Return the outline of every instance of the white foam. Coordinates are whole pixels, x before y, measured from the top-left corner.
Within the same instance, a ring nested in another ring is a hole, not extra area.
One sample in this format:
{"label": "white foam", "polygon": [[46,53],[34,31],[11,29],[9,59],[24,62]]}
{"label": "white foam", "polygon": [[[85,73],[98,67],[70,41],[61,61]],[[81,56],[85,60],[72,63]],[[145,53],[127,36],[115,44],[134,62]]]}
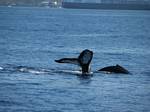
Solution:
{"label": "white foam", "polygon": [[34,70],[26,68],[20,68],[22,69],[18,69],[22,72],[27,72],[35,74],[42,74],[47,72],[36,70]]}
{"label": "white foam", "polygon": [[46,72],[41,71],[31,70],[27,71],[30,73],[37,74],[44,74]]}
{"label": "white foam", "polygon": [[3,70],[2,66],[1,68],[0,66],[0,70]]}
{"label": "white foam", "polygon": [[24,68],[18,69],[22,72],[25,72],[27,70]]}
{"label": "white foam", "polygon": [[82,72],[81,71],[77,71],[67,70],[62,70],[58,71],[58,72],[70,74],[82,74]]}
{"label": "white foam", "polygon": [[[62,70],[62,72],[67,73],[75,74],[82,75],[82,71],[76,71],[66,70]],[[85,74],[87,75],[92,75],[94,73],[92,72],[88,73]]]}

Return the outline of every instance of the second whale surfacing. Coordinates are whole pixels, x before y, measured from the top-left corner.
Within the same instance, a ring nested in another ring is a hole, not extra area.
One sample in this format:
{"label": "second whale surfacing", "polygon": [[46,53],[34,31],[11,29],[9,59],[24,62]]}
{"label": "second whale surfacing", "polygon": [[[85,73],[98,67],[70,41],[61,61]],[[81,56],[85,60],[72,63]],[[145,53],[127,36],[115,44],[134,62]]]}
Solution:
{"label": "second whale surfacing", "polygon": [[116,66],[108,66],[98,70],[99,71],[103,71],[109,73],[118,73],[129,74],[129,71],[127,70],[123,67],[117,64]]}
{"label": "second whale surfacing", "polygon": [[57,60],[55,60],[55,62],[60,63],[68,63],[78,65],[80,66],[82,70],[82,74],[85,74],[90,72],[90,64],[93,57],[93,52],[87,49],[86,49],[82,51],[78,57],[79,58],[64,58]]}

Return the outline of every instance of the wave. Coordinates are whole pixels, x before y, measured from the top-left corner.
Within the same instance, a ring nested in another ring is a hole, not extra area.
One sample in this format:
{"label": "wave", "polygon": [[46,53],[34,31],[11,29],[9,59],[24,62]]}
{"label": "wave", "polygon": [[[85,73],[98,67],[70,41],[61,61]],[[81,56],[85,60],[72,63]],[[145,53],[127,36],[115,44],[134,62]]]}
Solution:
{"label": "wave", "polygon": [[21,66],[17,65],[19,66],[11,64],[5,64],[7,65],[0,66],[0,72],[3,73],[12,73],[16,72],[17,74],[17,72],[26,73],[41,74],[44,74],[49,73],[52,71],[50,69],[46,69],[33,67],[25,66]]}
{"label": "wave", "polygon": [[[79,70],[64,70],[57,68],[56,69],[46,68],[35,67],[23,66],[18,65],[6,64],[7,65],[0,66],[0,73],[25,73],[38,74],[36,75],[41,74],[52,74],[50,75],[55,74],[67,74],[78,75],[82,75],[82,72]],[[89,74],[86,75],[91,75],[94,73],[92,72],[89,73]]]}

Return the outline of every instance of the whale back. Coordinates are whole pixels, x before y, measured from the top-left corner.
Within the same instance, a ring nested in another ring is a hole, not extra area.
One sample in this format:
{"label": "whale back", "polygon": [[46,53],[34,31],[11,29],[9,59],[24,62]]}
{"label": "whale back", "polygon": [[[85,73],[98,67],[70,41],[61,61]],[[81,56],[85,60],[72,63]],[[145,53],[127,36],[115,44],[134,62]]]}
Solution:
{"label": "whale back", "polygon": [[129,74],[129,71],[127,70],[123,67],[117,64],[116,66],[108,66],[103,68],[97,71],[104,71],[112,73],[120,73]]}

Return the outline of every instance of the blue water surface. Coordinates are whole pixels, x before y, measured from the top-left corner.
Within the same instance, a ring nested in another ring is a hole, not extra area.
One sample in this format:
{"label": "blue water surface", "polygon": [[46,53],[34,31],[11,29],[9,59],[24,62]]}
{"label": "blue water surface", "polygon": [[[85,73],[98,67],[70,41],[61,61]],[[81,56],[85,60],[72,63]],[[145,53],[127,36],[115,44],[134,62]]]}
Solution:
{"label": "blue water surface", "polygon": [[[32,7],[28,8],[24,7],[0,7],[0,112],[150,112],[150,11],[108,10],[82,10],[39,8]],[[94,55],[91,65],[92,75],[84,77],[83,78],[79,72],[79,67],[72,65],[55,63],[54,60],[66,57],[77,57],[83,49],[89,49],[93,51]],[[128,75],[120,74],[107,74],[95,71],[106,66],[115,65],[120,64],[132,73]]]}

